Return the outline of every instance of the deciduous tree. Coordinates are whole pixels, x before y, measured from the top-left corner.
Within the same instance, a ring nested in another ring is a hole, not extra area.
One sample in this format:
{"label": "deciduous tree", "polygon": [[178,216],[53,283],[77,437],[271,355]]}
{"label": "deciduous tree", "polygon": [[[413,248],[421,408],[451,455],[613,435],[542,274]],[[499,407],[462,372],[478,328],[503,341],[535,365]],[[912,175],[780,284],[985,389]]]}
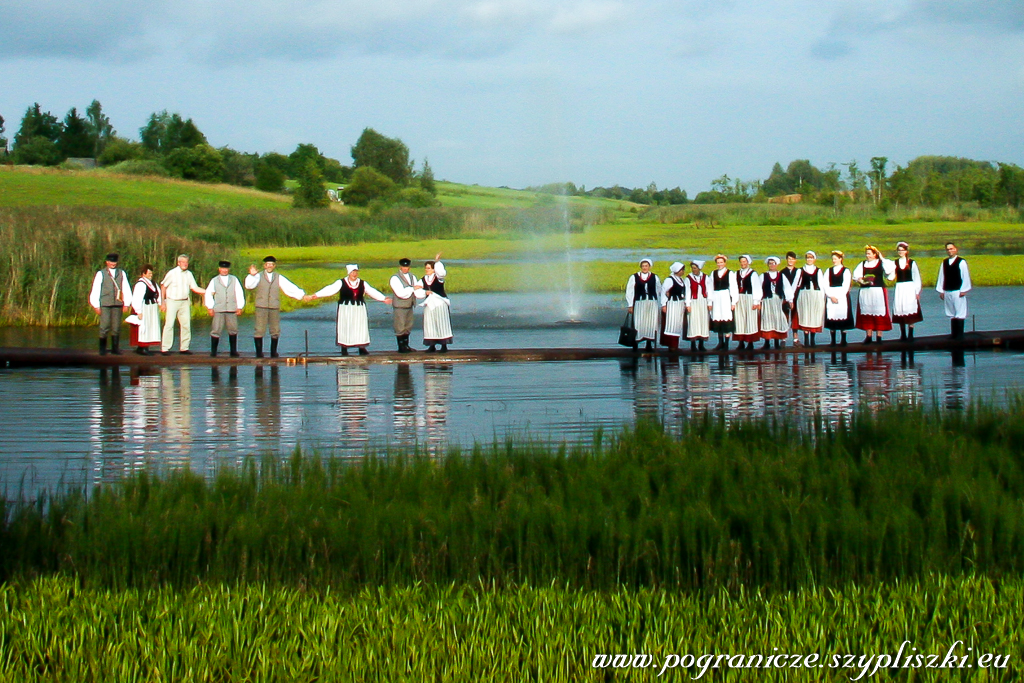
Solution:
{"label": "deciduous tree", "polygon": [[93,151],[91,156],[98,159],[106,147],[115,137],[116,133],[108,117],[103,113],[101,103],[94,99],[86,111],[87,127],[93,143]]}
{"label": "deciduous tree", "polygon": [[327,208],[330,203],[321,171],[313,159],[308,159],[304,168],[298,178],[299,185],[293,196],[293,208],[303,208],[314,209]]}
{"label": "deciduous tree", "polygon": [[396,189],[396,185],[393,180],[369,166],[364,166],[355,169],[352,179],[342,192],[341,198],[347,204],[358,206],[367,206],[371,201],[387,199]]}
{"label": "deciduous tree", "polygon": [[410,161],[408,148],[400,139],[387,137],[370,128],[365,128],[356,144],[350,149],[355,169],[366,167],[371,167],[389,178],[398,185],[403,186],[407,185],[412,175],[412,162]]}
{"label": "deciduous tree", "polygon": [[86,120],[79,116],[77,108],[71,107],[64,120],[60,135],[57,142],[58,149],[63,157],[84,158],[92,157],[95,147],[89,133]]}

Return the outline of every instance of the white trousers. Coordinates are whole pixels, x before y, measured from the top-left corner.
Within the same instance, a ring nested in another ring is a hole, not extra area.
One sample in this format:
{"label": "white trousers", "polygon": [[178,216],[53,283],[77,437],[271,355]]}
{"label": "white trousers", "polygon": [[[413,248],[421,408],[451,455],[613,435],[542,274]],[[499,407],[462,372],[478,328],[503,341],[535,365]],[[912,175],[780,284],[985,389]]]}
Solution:
{"label": "white trousers", "polygon": [[161,351],[169,351],[173,345],[174,337],[174,324],[176,320],[179,324],[180,334],[180,343],[179,347],[181,351],[189,350],[191,338],[191,300],[166,300],[166,317],[164,325],[161,346]]}

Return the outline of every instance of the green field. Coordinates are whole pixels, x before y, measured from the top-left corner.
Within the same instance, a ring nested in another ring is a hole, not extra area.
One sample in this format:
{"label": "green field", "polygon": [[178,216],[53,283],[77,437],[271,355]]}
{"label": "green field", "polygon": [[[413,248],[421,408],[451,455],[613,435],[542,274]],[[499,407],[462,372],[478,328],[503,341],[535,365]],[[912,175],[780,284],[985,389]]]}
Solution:
{"label": "green field", "polygon": [[457,265],[447,283],[452,293],[499,292],[531,285],[561,288],[572,278],[594,292],[619,293],[637,265],[614,255],[567,266],[561,258],[544,267],[546,277],[523,280],[521,262],[535,261],[538,254],[562,254],[567,249],[614,250],[673,250],[676,255],[658,256],[655,271],[664,278],[669,262],[690,253],[710,257],[719,252],[729,255],[734,267],[741,252],[761,257],[813,249],[821,255],[820,264],[827,267],[831,249],[845,250],[849,267],[861,261],[865,244],[874,244],[892,257],[896,241],[907,240],[919,261],[926,287],[933,284],[944,242],[954,240],[971,263],[973,281],[977,285],[1024,285],[1024,236],[1018,212],[1003,208],[945,207],[882,213],[870,205],[849,206],[839,212],[817,205],[693,205],[649,207],[605,199],[554,196],[529,191],[438,183],[441,208],[370,211],[337,207],[330,211],[295,211],[286,196],[223,185],[113,175],[103,171],[67,171],[0,166],[0,262],[6,266],[6,287],[0,301],[0,322],[7,324],[93,324],[94,318],[77,293],[87,286],[104,253],[114,249],[126,255],[125,266],[131,273],[142,263],[151,260],[159,271],[171,268],[178,249],[197,255],[197,272],[204,278],[220,257],[247,265],[272,252],[299,285],[312,291],[340,277],[344,263],[361,263],[365,279],[382,289],[400,256],[427,261],[440,251],[446,260],[467,261],[499,258],[507,263]]}
{"label": "green field", "polygon": [[[369,681],[639,681],[724,680],[789,681],[954,680],[1012,681],[1024,674],[1022,643],[1024,584],[1020,576],[1000,578],[930,576],[918,581],[808,588],[778,596],[749,591],[684,594],[653,590],[574,591],[557,585],[529,587],[456,586],[367,589],[351,594],[251,584],[220,586],[200,585],[180,591],[163,588],[111,592],[85,589],[67,578],[48,578],[0,587],[0,679],[28,683],[47,681],[180,681],[184,682]],[[887,670],[904,645],[900,671]],[[956,655],[952,665],[938,669],[952,646]]]}
{"label": "green field", "polygon": [[68,171],[33,169],[0,165],[0,207],[29,206],[96,206],[143,207],[172,211],[199,204],[206,204],[238,208],[287,208],[291,201],[289,197],[230,185],[202,183],[149,177],[116,175],[100,171]]}

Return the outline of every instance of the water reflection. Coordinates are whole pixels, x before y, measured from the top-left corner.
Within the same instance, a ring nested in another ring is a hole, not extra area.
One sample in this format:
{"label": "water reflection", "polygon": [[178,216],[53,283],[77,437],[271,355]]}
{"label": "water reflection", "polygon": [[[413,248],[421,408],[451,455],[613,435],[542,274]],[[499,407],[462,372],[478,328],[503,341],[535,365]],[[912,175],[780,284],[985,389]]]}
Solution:
{"label": "water reflection", "polygon": [[261,365],[257,365],[254,370],[255,433],[258,441],[264,442],[280,438],[281,428],[281,393],[278,367],[274,365],[266,369]]}
{"label": "water reflection", "polygon": [[450,407],[450,396],[454,365],[450,363],[424,363],[424,375],[426,446],[427,452],[432,455],[442,454],[447,445],[448,437],[448,423]]}
{"label": "water reflection", "polygon": [[396,366],[394,385],[392,442],[397,446],[414,447],[419,443],[419,434],[425,419],[417,403],[411,368],[408,363],[401,363]]}
{"label": "water reflection", "polygon": [[345,363],[337,365],[337,406],[338,420],[341,430],[340,437],[355,444],[363,444],[367,442],[369,435],[367,427],[369,392],[369,369],[365,366]]}

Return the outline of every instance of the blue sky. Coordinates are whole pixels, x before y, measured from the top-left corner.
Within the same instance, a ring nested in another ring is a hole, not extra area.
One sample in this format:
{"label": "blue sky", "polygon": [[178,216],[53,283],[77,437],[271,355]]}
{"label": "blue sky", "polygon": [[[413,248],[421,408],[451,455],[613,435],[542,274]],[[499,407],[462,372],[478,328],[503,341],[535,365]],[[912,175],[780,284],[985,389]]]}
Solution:
{"label": "blue sky", "polygon": [[693,196],[717,177],[766,178],[773,163],[806,157],[818,166],[887,155],[893,165],[927,153],[1024,163],[1024,0],[784,0],[776,2],[662,0],[346,0],[218,0],[0,0],[0,110],[12,138],[25,109],[35,102],[58,116],[99,98],[119,134],[135,138],[150,112],[166,109],[193,118],[214,145],[246,151],[290,151],[305,141],[348,164],[350,146],[367,125],[406,142],[418,163],[428,157],[437,177],[461,182],[518,187],[567,180],[586,185],[681,186]]}

